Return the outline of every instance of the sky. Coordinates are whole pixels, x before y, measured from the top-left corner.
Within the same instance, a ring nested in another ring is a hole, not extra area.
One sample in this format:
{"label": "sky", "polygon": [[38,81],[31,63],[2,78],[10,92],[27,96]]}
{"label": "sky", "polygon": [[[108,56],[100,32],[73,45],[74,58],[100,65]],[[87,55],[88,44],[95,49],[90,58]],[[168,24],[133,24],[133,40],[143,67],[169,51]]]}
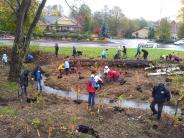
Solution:
{"label": "sky", "polygon": [[[79,6],[84,3],[88,5],[91,8],[92,12],[99,11],[101,11],[106,4],[109,8],[112,8],[114,6],[119,6],[125,16],[132,19],[135,18],[141,18],[141,17],[147,20],[157,21],[158,20],[163,17],[168,17],[172,20],[176,20],[178,18],[176,18],[179,12],[180,6],[181,8],[180,1],[181,0],[67,0],[70,4],[74,4],[78,6]],[[70,10],[66,3],[65,4],[65,0],[47,0],[46,6],[47,5],[49,5],[60,4],[62,7],[65,15],[69,15]]]}

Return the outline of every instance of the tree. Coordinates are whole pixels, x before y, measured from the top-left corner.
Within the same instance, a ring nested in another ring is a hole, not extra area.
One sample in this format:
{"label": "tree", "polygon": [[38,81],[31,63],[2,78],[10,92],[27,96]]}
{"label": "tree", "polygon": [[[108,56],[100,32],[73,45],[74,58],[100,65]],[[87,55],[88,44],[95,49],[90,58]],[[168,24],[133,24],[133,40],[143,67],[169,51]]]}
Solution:
{"label": "tree", "polygon": [[181,23],[179,25],[178,37],[180,38],[184,38],[184,0],[181,0],[181,4],[182,6],[180,10],[180,12],[178,16],[179,19]]}
{"label": "tree", "polygon": [[[22,62],[29,46],[30,44],[31,37],[36,25],[38,22],[41,15],[43,9],[47,0],[42,0],[38,5],[38,7],[34,15],[34,17],[30,25],[28,26],[26,26],[27,17],[31,14],[31,10],[30,8],[33,1],[31,0],[5,0],[6,4],[11,8],[16,18],[16,26],[14,43],[12,48],[11,55],[11,60],[9,76],[9,80],[14,81],[18,81],[22,66]],[[28,28],[26,32],[25,28]]]}
{"label": "tree", "polygon": [[150,27],[149,30],[148,35],[148,39],[154,39],[155,37],[155,31],[153,27]]}
{"label": "tree", "polygon": [[104,38],[109,37],[109,31],[107,23],[103,23],[101,29],[101,37],[106,37]]}
{"label": "tree", "polygon": [[162,20],[161,18],[160,25],[158,28],[157,32],[158,40],[161,42],[169,42],[171,38],[171,26],[167,18],[163,18]]}
{"label": "tree", "polygon": [[62,10],[62,6],[60,5],[54,5],[50,6],[50,5],[46,7],[45,7],[43,11],[44,15],[55,16],[61,16],[63,11]]}
{"label": "tree", "polygon": [[124,15],[121,10],[118,6],[113,7],[110,11],[110,16],[108,26],[109,24],[110,31],[113,36],[118,36],[118,34],[120,34],[122,30],[123,26],[122,28],[121,23],[123,19]]}

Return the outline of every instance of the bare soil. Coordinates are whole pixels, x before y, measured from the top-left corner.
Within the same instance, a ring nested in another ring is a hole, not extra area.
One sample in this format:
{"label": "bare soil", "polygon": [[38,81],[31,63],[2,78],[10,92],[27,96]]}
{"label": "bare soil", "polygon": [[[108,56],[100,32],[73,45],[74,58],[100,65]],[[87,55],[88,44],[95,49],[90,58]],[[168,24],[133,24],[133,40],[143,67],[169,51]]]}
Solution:
{"label": "bare soil", "polygon": [[[24,101],[22,103],[17,97],[17,91],[4,88],[1,88],[0,95],[0,109],[5,108],[16,109],[16,114],[12,115],[8,114],[0,114],[0,138],[36,138],[34,137],[49,138],[48,128],[50,132],[50,138],[65,138],[69,137],[74,138],[90,138],[90,135],[86,135],[81,133],[76,132],[78,125],[85,125],[90,127],[97,131],[100,138],[131,138],[135,137],[142,138],[159,138],[163,137],[172,138],[184,138],[184,120],[173,117],[163,113],[161,121],[156,121],[154,116],[152,116],[150,111],[134,109],[125,109],[121,113],[114,110],[106,104],[99,114],[87,111],[87,103],[83,102],[82,104],[76,104],[70,99],[59,97],[55,95],[39,94],[29,85],[29,95],[37,96],[38,99],[36,103],[28,103]],[[104,94],[106,92],[108,97],[116,97],[119,95],[123,94],[130,98],[141,99],[142,95],[147,96],[149,100],[152,87],[158,79],[153,79],[147,78],[142,69],[137,69],[135,74],[134,69],[128,69],[126,77],[127,82],[122,87],[119,83],[105,84],[103,90]],[[61,79],[57,79],[58,72],[57,69],[57,65],[62,62],[62,59],[57,59],[57,62],[48,62],[51,64],[42,67],[48,76],[47,84],[55,87],[59,87],[66,90],[70,90],[74,89],[78,83],[81,84],[81,92],[86,94],[85,89],[86,85],[90,72],[86,67],[81,69],[82,74],[85,78],[82,80],[78,80],[77,74],[70,74],[69,76],[65,76]],[[8,67],[0,69],[0,82],[10,84],[7,80]],[[138,83],[141,86],[142,92],[135,90]],[[32,65],[26,65],[29,69]],[[53,57],[48,60],[54,59]],[[147,82],[144,80],[150,80]]]}
{"label": "bare soil", "polygon": [[[165,83],[167,88],[170,90],[172,96],[171,101],[167,104],[176,105],[177,100],[179,97],[179,93],[176,91],[184,88],[184,82],[181,82],[179,88],[177,88],[172,80],[172,77],[166,76],[158,76],[148,77],[147,75],[148,71],[145,71],[144,68],[126,68],[126,73],[125,77],[126,83],[122,85],[121,86],[119,82],[107,82],[104,80],[103,71],[104,66],[100,66],[96,67],[95,66],[87,67],[86,66],[80,67],[81,76],[85,78],[79,80],[78,74],[76,73],[72,73],[68,75],[63,75],[63,78],[58,79],[59,72],[57,69],[58,66],[64,62],[64,60],[62,59],[57,59],[55,60],[53,59],[51,64],[43,66],[43,70],[49,75],[46,80],[45,84],[54,88],[60,89],[68,91],[72,91],[76,92],[78,87],[80,88],[80,92],[78,93],[83,93],[87,94],[87,93],[86,89],[88,80],[92,72],[96,71],[96,75],[98,73],[102,74],[102,78],[104,81],[104,85],[101,89],[97,91],[97,95],[102,96],[102,95],[109,98],[114,99],[118,98],[120,95],[124,95],[127,99],[133,99],[146,101],[150,101],[152,100],[151,93],[154,86],[161,82]],[[111,67],[111,69],[119,70],[120,71],[124,70],[124,68],[117,68]],[[168,81],[168,77],[171,81],[169,83]]]}

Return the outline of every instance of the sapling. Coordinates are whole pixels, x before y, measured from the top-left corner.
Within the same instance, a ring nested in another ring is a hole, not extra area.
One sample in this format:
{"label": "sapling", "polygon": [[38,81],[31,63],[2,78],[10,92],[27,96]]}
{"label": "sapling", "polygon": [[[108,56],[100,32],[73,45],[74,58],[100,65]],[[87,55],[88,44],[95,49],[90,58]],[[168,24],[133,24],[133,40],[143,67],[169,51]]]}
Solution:
{"label": "sapling", "polygon": [[118,97],[117,106],[120,110],[122,107],[122,103],[124,102],[125,98],[125,96],[123,95],[121,95]]}
{"label": "sapling", "polygon": [[103,100],[107,95],[108,94],[103,92],[101,95],[101,97],[99,97],[99,99],[98,110],[97,111],[99,115],[99,112],[103,110],[104,105],[104,101]]}

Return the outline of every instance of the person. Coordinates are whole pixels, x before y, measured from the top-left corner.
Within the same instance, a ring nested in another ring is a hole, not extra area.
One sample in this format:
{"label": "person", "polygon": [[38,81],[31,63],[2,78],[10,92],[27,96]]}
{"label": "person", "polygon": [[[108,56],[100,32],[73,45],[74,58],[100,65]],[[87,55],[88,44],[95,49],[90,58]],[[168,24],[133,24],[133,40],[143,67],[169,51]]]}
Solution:
{"label": "person", "polygon": [[107,55],[108,49],[104,49],[106,50],[103,50],[101,55],[102,57],[102,59],[106,59]]}
{"label": "person", "polygon": [[[165,102],[170,100],[170,94],[169,92],[165,87],[163,83],[159,83],[156,87],[155,85],[152,92],[153,101],[151,103],[150,107],[153,113],[153,115],[157,114],[157,120],[160,120],[163,107],[163,106]],[[158,111],[156,111],[155,107],[156,103],[158,107]]]}
{"label": "person", "polygon": [[110,70],[108,66],[105,66],[104,71],[105,79],[107,79],[108,75],[108,74]]}
{"label": "person", "polygon": [[137,59],[139,55],[140,57],[141,50],[140,52],[141,48],[141,44],[138,44],[137,49],[137,51],[135,56]]}
{"label": "person", "polygon": [[117,54],[117,58],[120,59],[121,59],[121,46],[119,46],[118,49]]}
{"label": "person", "polygon": [[69,62],[66,60],[64,63],[64,69],[67,76],[69,74],[69,70],[70,66]]}
{"label": "person", "polygon": [[21,93],[21,97],[23,97],[25,95],[27,98],[27,94],[28,80],[29,72],[30,71],[26,70],[25,71],[24,70],[20,76],[20,81]]}
{"label": "person", "polygon": [[33,57],[31,53],[28,53],[26,57],[26,62],[31,63],[33,61]]}
{"label": "person", "polygon": [[59,65],[58,69],[60,74],[59,74],[58,78],[62,78],[63,72],[65,68],[64,69],[64,64],[60,64],[62,65]]}
{"label": "person", "polygon": [[108,73],[109,76],[109,80],[112,81],[117,81],[119,79],[120,73],[119,72],[114,70],[110,70]]}
{"label": "person", "polygon": [[73,54],[72,54],[74,57],[77,56],[77,51],[74,45],[73,47]]}
{"label": "person", "polygon": [[95,75],[94,79],[96,85],[97,83],[97,85],[96,89],[101,88],[103,84],[103,80],[101,78],[101,74],[97,74],[99,75]]}
{"label": "person", "polygon": [[2,57],[2,62],[5,66],[8,62],[8,58],[6,54],[4,53]]}
{"label": "person", "polygon": [[124,45],[123,47],[123,57],[126,58],[127,58],[127,49]]}
{"label": "person", "polygon": [[93,110],[95,103],[95,94],[96,90],[94,86],[95,82],[94,80],[94,76],[93,73],[88,81],[87,88],[87,90],[89,95],[88,98],[88,106],[90,109],[90,106]]}
{"label": "person", "polygon": [[144,60],[146,60],[148,56],[148,51],[144,49],[142,49],[143,55]]}
{"label": "person", "polygon": [[56,43],[55,46],[55,56],[58,57],[58,53],[59,49],[58,43]]}
{"label": "person", "polygon": [[41,93],[42,89],[42,81],[41,83],[42,79],[42,70],[40,66],[38,65],[35,69],[33,73],[35,81],[36,81],[36,87],[38,91],[39,89]]}

